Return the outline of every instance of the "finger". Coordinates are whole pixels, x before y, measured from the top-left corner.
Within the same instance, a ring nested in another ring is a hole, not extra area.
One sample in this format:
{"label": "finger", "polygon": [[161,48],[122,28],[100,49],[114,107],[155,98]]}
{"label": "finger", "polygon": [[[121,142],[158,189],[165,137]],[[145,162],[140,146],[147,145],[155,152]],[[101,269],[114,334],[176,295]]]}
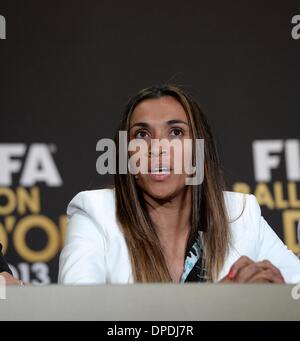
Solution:
{"label": "finger", "polygon": [[4,278],[5,282],[6,285],[15,285],[19,284],[19,281],[12,276],[7,272],[2,272],[1,275]]}
{"label": "finger", "polygon": [[284,282],[281,277],[270,270],[263,270],[256,275],[251,278],[249,282],[250,283],[258,283],[262,281],[268,282],[271,283],[283,284]]}
{"label": "finger", "polygon": [[240,270],[241,269],[246,266],[254,262],[249,258],[246,256],[241,256],[232,266],[228,274],[229,279],[234,279],[237,274]]}
{"label": "finger", "polygon": [[284,278],[280,270],[276,267],[268,260],[264,260],[264,261],[257,262],[257,265],[264,269],[265,270],[270,270],[276,274],[285,282]]}
{"label": "finger", "polygon": [[267,279],[263,276],[259,276],[261,275],[257,276],[256,276],[251,279],[248,283],[257,284],[271,284],[272,282]]}
{"label": "finger", "polygon": [[232,283],[232,280],[229,279],[228,276],[226,276],[222,278],[218,283]]}
{"label": "finger", "polygon": [[244,283],[249,281],[249,280],[260,272],[264,271],[263,269],[254,262],[240,269],[234,278],[234,282],[240,283]]}

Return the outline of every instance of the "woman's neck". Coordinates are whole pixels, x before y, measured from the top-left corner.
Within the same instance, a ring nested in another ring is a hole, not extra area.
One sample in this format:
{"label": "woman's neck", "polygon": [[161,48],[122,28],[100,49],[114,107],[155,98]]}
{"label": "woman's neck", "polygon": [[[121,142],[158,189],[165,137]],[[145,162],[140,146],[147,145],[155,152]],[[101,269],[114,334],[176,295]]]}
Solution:
{"label": "woman's neck", "polygon": [[151,197],[146,195],[144,195],[149,214],[154,224],[155,229],[160,241],[161,245],[170,252],[176,251],[180,243],[185,245],[191,228],[191,206],[192,200],[190,187],[186,187],[182,192],[170,199],[165,201],[158,201]]}

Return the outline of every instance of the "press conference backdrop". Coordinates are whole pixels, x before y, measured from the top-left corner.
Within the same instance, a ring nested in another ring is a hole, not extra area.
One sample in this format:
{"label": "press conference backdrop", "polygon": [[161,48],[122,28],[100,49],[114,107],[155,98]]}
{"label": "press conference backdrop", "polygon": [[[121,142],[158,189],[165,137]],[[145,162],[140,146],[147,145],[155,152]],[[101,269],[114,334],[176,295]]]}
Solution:
{"label": "press conference backdrop", "polygon": [[217,141],[228,189],[255,194],[262,208],[262,213],[277,233],[295,253],[300,253],[295,229],[300,216],[300,108],[299,104],[300,56],[300,1],[164,1],[160,2],[138,1],[28,1],[24,2],[0,0],[0,111],[1,115],[0,136],[0,238],[7,259],[18,277],[37,284],[57,282],[58,256],[62,246],[67,226],[65,213],[67,204],[76,193],[83,190],[101,188],[113,182],[111,176],[101,176],[96,173],[96,161],[101,153],[96,151],[96,142],[102,138],[112,138],[128,97],[140,89],[155,84],[170,83],[182,86],[198,99],[208,116]]}

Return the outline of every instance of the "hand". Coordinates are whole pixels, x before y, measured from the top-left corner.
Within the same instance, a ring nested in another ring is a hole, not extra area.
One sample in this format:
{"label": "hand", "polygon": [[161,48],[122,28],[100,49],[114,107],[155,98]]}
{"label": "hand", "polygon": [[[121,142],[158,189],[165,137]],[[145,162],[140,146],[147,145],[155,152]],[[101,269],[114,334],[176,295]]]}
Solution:
{"label": "hand", "polygon": [[233,264],[227,276],[222,279],[219,283],[277,283],[281,284],[285,283],[284,279],[279,269],[274,266],[270,261],[266,260],[258,262],[255,262],[246,256],[242,256]]}
{"label": "hand", "polygon": [[16,279],[11,275],[7,272],[1,272],[0,275],[1,276],[5,279],[5,284],[8,285],[23,285],[25,284],[21,281]]}

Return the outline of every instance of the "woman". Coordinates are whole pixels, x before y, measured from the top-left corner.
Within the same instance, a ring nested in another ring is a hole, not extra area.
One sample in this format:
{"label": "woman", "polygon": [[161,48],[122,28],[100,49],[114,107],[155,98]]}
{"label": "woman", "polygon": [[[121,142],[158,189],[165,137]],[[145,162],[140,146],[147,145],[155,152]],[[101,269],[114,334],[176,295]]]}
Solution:
{"label": "woman", "polygon": [[[143,282],[181,282],[200,281],[250,283],[290,283],[299,281],[300,271],[300,263],[296,256],[285,246],[262,217],[259,206],[254,196],[224,191],[223,181],[214,140],[206,118],[196,101],[176,86],[153,87],[142,90],[129,101],[116,136],[117,154],[117,171],[120,167],[118,131],[128,132],[128,141],[145,141],[148,147],[149,173],[140,172],[136,174],[115,172],[115,188],[81,192],[70,203],[67,211],[69,222],[64,248],[60,257],[59,282],[68,284],[122,283]],[[195,139],[204,139],[204,179],[201,185],[186,185],[187,173],[175,174],[174,169],[175,150],[167,152],[170,162],[167,168],[164,164],[165,152],[160,146],[155,150],[149,146],[154,139],[163,139],[181,141],[192,139],[194,143],[192,152],[184,151],[190,160],[195,161]]]}

